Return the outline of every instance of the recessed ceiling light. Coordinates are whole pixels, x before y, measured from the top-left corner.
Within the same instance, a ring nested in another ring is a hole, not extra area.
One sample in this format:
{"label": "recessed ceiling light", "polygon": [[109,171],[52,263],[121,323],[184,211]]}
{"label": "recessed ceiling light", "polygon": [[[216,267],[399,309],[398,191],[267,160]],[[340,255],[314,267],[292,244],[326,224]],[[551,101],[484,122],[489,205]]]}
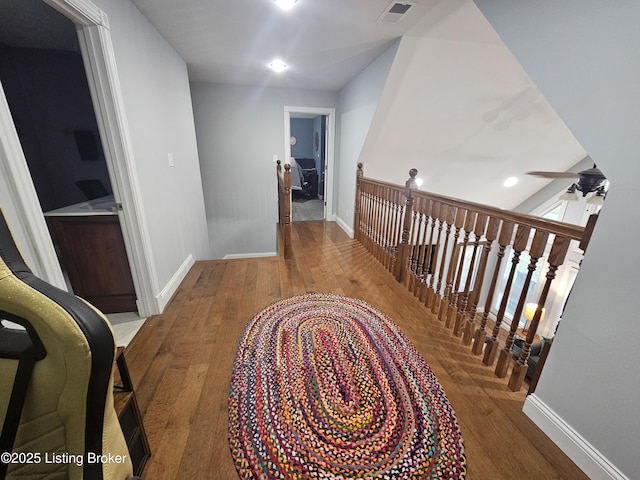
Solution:
{"label": "recessed ceiling light", "polygon": [[511,187],[517,184],[518,182],[518,178],[516,177],[510,177],[505,180],[503,185],[506,187]]}
{"label": "recessed ceiling light", "polygon": [[275,60],[269,64],[269,67],[274,71],[279,73],[284,71],[287,67],[288,66],[281,61],[282,60],[277,59]]}
{"label": "recessed ceiling light", "polygon": [[297,1],[298,0],[275,0],[275,2],[281,9],[286,10],[290,10],[294,6]]}

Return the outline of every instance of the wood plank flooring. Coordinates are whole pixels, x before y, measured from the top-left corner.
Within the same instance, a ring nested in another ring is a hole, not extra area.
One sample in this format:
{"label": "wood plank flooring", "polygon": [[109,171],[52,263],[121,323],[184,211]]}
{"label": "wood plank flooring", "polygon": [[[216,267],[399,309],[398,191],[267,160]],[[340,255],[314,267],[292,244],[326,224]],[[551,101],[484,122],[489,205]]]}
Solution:
{"label": "wood plank flooring", "polygon": [[360,298],[389,315],[400,327],[434,371],[456,412],[462,431],[468,462],[468,480],[527,479],[587,479],[584,474],[520,411],[526,394],[513,392],[472,354],[410,293],[401,285],[358,243],[352,240],[334,223],[318,221],[293,223],[294,258],[286,261],[278,257],[198,262],[192,268],[163,314],[149,319],[126,349],[126,354],[152,451],[143,475],[146,480],[175,479],[205,479],[222,480],[238,478],[230,455],[227,437],[227,405],[234,354],[245,325],[257,311],[279,298],[310,291],[330,292]]}

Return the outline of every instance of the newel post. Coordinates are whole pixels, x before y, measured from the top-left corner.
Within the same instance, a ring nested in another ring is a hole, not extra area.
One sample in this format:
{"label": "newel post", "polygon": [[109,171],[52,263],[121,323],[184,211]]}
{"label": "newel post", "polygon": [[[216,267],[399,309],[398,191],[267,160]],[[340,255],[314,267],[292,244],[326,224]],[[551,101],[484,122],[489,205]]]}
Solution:
{"label": "newel post", "polygon": [[405,194],[406,201],[403,216],[401,241],[398,250],[398,256],[396,261],[394,274],[397,281],[402,282],[406,279],[407,263],[410,251],[409,242],[413,209],[413,192],[418,189],[416,179],[418,171],[414,168],[409,171],[410,176],[405,185]]}
{"label": "newel post", "polygon": [[292,183],[291,176],[291,164],[285,164],[284,168],[283,181],[282,204],[283,202],[282,219],[282,235],[284,247],[284,258],[288,259],[293,257],[292,244],[291,210],[291,187]]}
{"label": "newel post", "polygon": [[354,239],[361,240],[360,224],[361,208],[361,180],[363,176],[363,163],[359,162],[357,166],[356,181],[355,203],[354,206],[354,219],[353,223]]}

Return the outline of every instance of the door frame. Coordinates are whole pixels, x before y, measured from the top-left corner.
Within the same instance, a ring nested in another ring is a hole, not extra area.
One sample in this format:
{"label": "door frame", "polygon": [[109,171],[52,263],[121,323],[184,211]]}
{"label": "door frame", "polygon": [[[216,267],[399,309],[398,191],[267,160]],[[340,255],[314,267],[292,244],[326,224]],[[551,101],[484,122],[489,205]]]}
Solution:
{"label": "door frame", "polygon": [[324,174],[325,182],[324,205],[324,215],[325,221],[335,221],[335,215],[333,211],[334,189],[334,183],[333,172],[334,164],[336,108],[318,107],[284,106],[284,128],[285,164],[291,157],[291,142],[290,144],[291,131],[290,122],[293,114],[309,114],[322,115],[327,117],[327,131],[325,159],[325,170]]}
{"label": "door frame", "polygon": [[[158,290],[155,269],[151,256],[151,245],[145,218],[143,214],[138,178],[114,53],[107,15],[89,0],[42,0],[75,23],[99,131],[115,199],[120,207],[118,213],[137,298],[139,316],[147,316],[161,312],[162,308],[154,294]],[[66,289],[59,262],[37,196],[4,94],[0,94],[0,160],[2,172],[6,178],[12,205],[18,214],[20,226],[35,253],[45,280],[61,288]]]}

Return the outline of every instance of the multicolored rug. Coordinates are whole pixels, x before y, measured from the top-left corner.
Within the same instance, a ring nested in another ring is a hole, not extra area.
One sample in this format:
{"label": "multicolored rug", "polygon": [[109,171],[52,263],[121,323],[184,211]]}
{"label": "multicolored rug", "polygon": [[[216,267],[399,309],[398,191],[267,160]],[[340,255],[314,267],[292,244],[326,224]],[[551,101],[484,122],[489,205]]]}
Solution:
{"label": "multicolored rug", "polygon": [[245,479],[337,479],[360,478],[401,479],[460,479],[466,476],[466,462],[461,435],[454,412],[442,388],[430,368],[396,325],[385,315],[361,300],[330,294],[313,293],[294,296],[275,302],[258,313],[247,325],[237,351],[231,385],[229,408],[229,436],[231,451],[239,476]]}

